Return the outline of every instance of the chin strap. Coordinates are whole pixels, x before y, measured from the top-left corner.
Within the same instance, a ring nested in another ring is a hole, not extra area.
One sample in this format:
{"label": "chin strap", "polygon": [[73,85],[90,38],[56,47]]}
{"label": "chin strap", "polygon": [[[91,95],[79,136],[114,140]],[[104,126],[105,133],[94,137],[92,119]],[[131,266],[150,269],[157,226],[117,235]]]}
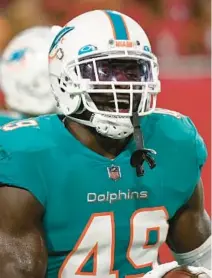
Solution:
{"label": "chin strap", "polygon": [[151,170],[152,169],[156,166],[156,164],[154,158],[150,155],[152,154],[156,154],[156,151],[152,149],[145,149],[144,146],[144,141],[142,132],[140,128],[139,118],[137,112],[134,112],[131,121],[134,128],[134,132],[133,134],[136,145],[137,150],[133,152],[133,153],[130,160],[131,166],[136,168],[136,173],[138,177],[143,176],[144,174],[143,162],[147,162]]}

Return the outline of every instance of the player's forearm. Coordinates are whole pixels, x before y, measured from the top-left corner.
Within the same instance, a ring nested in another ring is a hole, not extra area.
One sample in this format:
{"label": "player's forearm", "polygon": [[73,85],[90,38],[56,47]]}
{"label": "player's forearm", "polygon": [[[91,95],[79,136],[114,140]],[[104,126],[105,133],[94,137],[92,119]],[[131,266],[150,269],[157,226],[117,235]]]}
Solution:
{"label": "player's forearm", "polygon": [[44,263],[40,264],[29,260],[24,255],[22,259],[24,261],[21,263],[19,262],[21,261],[14,258],[8,257],[6,253],[3,258],[0,254],[0,277],[3,278],[44,278],[46,269]]}
{"label": "player's forearm", "polygon": [[[28,278],[36,278],[40,277],[36,275],[36,277],[34,271],[33,273],[24,271],[23,270],[19,268],[19,266],[15,263],[7,262],[0,271],[1,278]],[[41,277],[44,278],[44,277],[45,276]]]}
{"label": "player's forearm", "polygon": [[[20,260],[13,257],[8,256],[8,254],[4,255],[4,257],[3,258],[0,254],[0,277],[3,278],[44,278],[46,269],[45,264],[33,261],[26,256],[22,253],[23,256],[21,260],[23,262],[20,262]],[[17,256],[21,256],[21,254],[17,254]]]}
{"label": "player's forearm", "polygon": [[30,236],[30,240],[26,238],[16,238],[4,233],[0,233],[0,278],[43,278],[45,277],[47,261],[47,253],[44,245],[41,239]]}

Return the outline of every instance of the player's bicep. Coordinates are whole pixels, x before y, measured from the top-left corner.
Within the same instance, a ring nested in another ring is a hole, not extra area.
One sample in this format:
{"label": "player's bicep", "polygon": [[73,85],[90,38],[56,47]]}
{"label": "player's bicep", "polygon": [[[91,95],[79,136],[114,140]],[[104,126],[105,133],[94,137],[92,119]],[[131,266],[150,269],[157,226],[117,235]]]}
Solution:
{"label": "player's bicep", "polygon": [[23,278],[27,277],[38,278],[44,278],[45,276],[47,260],[47,253],[44,240],[41,222],[43,214],[43,207],[28,191],[12,187],[2,186],[0,189],[0,262],[1,278]]}
{"label": "player's bicep", "polygon": [[211,228],[210,219],[207,213],[204,208],[204,197],[202,181],[200,180],[198,185],[197,185],[193,194],[190,199],[175,215],[170,221],[170,226],[168,235],[167,242],[170,248],[176,253],[185,253],[195,249],[202,245],[207,239],[211,233]]}

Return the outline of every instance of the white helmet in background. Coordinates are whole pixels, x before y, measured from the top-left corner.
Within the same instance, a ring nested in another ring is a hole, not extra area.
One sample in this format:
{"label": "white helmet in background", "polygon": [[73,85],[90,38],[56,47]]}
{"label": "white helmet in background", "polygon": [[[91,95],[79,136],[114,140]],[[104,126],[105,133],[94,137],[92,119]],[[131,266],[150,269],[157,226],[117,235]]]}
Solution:
{"label": "white helmet in background", "polygon": [[48,69],[48,52],[54,36],[51,31],[51,27],[32,27],[20,33],[15,37],[13,38],[5,49],[2,55],[2,59],[0,65],[0,85],[4,94],[6,103],[9,108],[22,113],[33,115],[47,114],[55,110],[55,100],[52,94],[49,78]]}
{"label": "white helmet in background", "polygon": [[[137,112],[139,116],[143,116],[152,113],[156,106],[156,101],[157,95],[160,91],[160,82],[158,78],[158,64],[157,59],[151,51],[151,46],[146,34],[139,24],[129,17],[123,14],[113,11],[95,10],[81,15],[68,22],[65,26],[59,30],[51,46],[49,56],[49,67],[51,83],[58,106],[62,113],[74,120],[85,125],[93,127],[101,134],[108,137],[116,139],[124,138],[132,134],[134,129],[130,119],[132,116],[133,112]],[[85,111],[89,111],[90,115],[89,119],[83,119],[82,114]]]}

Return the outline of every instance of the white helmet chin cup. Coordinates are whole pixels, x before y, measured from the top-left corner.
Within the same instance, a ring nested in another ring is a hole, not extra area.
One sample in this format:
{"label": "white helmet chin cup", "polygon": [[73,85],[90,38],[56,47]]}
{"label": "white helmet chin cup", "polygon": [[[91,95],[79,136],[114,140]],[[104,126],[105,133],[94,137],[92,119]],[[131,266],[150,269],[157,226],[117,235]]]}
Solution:
{"label": "white helmet chin cup", "polygon": [[115,139],[120,139],[125,138],[132,134],[134,130],[131,121],[129,117],[112,117],[104,115],[96,114],[95,113],[92,117],[91,122],[93,126],[96,130],[97,132],[106,137],[112,138]]}

